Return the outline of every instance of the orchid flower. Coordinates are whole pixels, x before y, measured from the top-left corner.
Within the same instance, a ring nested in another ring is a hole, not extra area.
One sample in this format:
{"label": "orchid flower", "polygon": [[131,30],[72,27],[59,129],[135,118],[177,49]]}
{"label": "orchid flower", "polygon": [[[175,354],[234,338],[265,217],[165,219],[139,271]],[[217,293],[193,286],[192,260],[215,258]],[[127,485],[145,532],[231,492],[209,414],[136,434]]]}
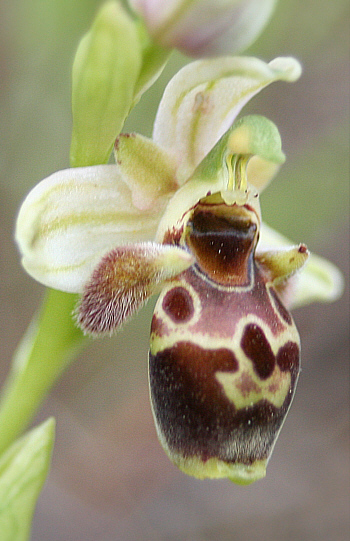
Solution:
{"label": "orchid flower", "polygon": [[276,4],[276,0],[199,0],[192,1],[184,0],[172,0],[166,2],[162,0],[129,0],[132,6],[143,18],[150,34],[155,41],[166,47],[174,47],[191,56],[198,57],[216,56],[222,54],[234,54],[249,46],[259,34],[268,21]]}
{"label": "orchid flower", "polygon": [[[28,195],[19,212],[16,235],[24,267],[33,278],[50,287],[82,295],[76,311],[76,320],[85,333],[95,336],[112,333],[137,311],[151,295],[161,292],[152,323],[150,370],[152,405],[160,441],[171,459],[185,472],[198,477],[227,477],[239,483],[249,483],[264,476],[267,462],[293,396],[299,370],[299,337],[287,308],[316,300],[332,300],[340,294],[341,281],[338,271],[328,262],[309,254],[304,245],[294,246],[261,223],[259,195],[284,160],[277,128],[265,118],[254,115],[237,120],[237,116],[249,99],[273,81],[295,81],[300,75],[300,65],[293,58],[278,58],[267,64],[255,58],[224,58],[194,61],[178,72],[167,86],[157,112],[152,139],[136,134],[119,135],[115,144],[115,164],[68,169],[55,173],[38,184]],[[208,287],[216,287],[217,293],[203,292],[196,282],[199,278]]]}

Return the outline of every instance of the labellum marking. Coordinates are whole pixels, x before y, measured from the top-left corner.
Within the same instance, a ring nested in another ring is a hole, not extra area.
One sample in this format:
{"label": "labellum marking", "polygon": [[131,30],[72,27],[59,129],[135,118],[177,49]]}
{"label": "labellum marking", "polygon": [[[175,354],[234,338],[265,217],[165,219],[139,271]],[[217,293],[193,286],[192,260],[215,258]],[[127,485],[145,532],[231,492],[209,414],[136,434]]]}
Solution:
{"label": "labellum marking", "polygon": [[283,345],[279,350],[276,357],[277,364],[283,372],[290,371],[294,376],[295,379],[297,376],[295,373],[295,366],[297,365],[299,357],[299,349],[298,345],[294,342],[289,341]]}
{"label": "labellum marking", "polygon": [[173,287],[165,296],[163,302],[163,309],[166,314],[176,323],[187,323],[192,317],[194,313],[194,304],[191,296],[187,289],[180,287]]}
{"label": "labellum marking", "polygon": [[275,366],[275,358],[270,345],[262,329],[258,326],[254,324],[248,324],[245,329],[241,341],[241,347],[248,358],[252,360],[254,369],[258,376],[262,379],[266,379],[270,377],[274,370]]}

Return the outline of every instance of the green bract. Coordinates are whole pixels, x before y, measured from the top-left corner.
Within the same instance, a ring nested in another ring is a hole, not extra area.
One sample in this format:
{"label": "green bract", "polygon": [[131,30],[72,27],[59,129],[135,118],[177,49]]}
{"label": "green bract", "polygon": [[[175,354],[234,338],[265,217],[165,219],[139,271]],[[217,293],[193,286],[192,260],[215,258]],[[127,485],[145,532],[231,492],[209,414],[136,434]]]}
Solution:
{"label": "green bract", "polygon": [[55,424],[53,419],[49,419],[17,441],[0,457],[0,523],[1,541],[27,541],[30,532],[31,520],[36,502],[46,478],[50,463],[54,437],[54,428]]}
{"label": "green bract", "polygon": [[171,49],[165,48],[153,41],[147,30],[143,21],[139,19],[136,24],[140,43],[141,44],[142,64],[134,92],[134,101],[137,102],[141,95],[151,86],[161,73],[171,53]]}
{"label": "green bract", "polygon": [[73,65],[72,95],[73,127],[71,150],[71,165],[89,165],[107,162],[115,139],[122,127],[133,102],[135,86],[141,67],[141,47],[136,26],[134,22],[123,9],[119,3],[109,2],[102,7],[95,20],[90,31],[81,40]]}

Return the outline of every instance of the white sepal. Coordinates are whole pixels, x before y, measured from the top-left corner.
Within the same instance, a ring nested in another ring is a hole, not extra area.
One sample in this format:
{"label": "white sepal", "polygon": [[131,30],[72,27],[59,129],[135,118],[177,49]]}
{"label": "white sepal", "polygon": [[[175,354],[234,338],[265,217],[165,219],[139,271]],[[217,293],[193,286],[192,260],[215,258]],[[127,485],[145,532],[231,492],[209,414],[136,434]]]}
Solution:
{"label": "white sepal", "polygon": [[93,269],[104,254],[117,245],[153,239],[161,216],[167,202],[167,197],[159,198],[152,207],[145,212],[133,205],[133,196],[129,186],[124,182],[117,165],[100,165],[88,167],[68,169],[55,173],[38,184],[28,195],[21,207],[17,222],[16,237],[22,256],[23,266],[32,277],[47,286],[69,292],[81,292]]}

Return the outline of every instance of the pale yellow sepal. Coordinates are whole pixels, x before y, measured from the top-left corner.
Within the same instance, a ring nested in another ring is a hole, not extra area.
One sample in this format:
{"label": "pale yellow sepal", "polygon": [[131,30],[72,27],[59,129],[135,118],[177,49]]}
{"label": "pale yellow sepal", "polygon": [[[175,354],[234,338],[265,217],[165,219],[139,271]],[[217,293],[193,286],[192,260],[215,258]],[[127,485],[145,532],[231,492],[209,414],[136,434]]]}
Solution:
{"label": "pale yellow sepal", "polygon": [[132,133],[133,134],[121,134],[118,138],[115,145],[115,159],[124,180],[131,189],[133,204],[141,210],[147,210],[151,208],[159,197],[167,196],[175,192],[178,186],[175,179],[176,167],[175,160],[169,154],[150,139],[140,135]]}

